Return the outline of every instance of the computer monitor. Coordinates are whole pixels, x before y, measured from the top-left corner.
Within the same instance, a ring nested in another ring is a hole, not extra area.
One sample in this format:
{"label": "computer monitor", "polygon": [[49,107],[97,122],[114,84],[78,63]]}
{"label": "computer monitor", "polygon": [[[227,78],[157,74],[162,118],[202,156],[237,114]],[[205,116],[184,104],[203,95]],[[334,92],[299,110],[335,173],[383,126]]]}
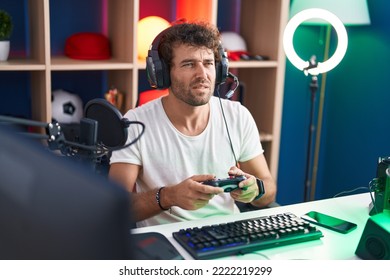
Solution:
{"label": "computer monitor", "polygon": [[112,182],[107,178],[96,174],[90,169],[69,157],[58,155],[47,149],[35,140],[27,139],[19,134],[4,127],[0,124],[0,258],[9,260],[22,259],[26,260],[37,259],[41,260],[128,259],[132,258],[130,229],[133,225],[130,215],[130,200],[129,193],[122,187]]}

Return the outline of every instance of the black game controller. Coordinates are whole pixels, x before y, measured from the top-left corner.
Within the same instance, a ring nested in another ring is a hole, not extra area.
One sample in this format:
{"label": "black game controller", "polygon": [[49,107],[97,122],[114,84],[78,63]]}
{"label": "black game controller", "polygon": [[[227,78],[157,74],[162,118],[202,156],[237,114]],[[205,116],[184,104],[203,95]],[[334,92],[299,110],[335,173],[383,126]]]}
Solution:
{"label": "black game controller", "polygon": [[209,185],[211,186],[220,187],[224,189],[224,192],[230,192],[238,188],[238,184],[242,181],[246,179],[246,177],[244,176],[236,176],[238,177],[233,177],[222,179],[217,179],[204,181],[203,184]]}

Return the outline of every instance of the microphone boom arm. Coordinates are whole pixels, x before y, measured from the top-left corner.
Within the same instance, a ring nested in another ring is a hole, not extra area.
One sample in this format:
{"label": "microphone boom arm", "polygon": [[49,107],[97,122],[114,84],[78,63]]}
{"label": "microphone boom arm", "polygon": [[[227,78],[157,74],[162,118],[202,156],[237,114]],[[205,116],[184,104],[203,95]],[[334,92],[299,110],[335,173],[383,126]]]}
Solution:
{"label": "microphone boom arm", "polygon": [[229,90],[226,94],[225,97],[228,99],[230,99],[233,95],[235,91],[238,87],[239,85],[239,81],[237,77],[230,72],[228,72],[228,77],[229,77],[233,78],[235,85],[235,87],[234,88]]}

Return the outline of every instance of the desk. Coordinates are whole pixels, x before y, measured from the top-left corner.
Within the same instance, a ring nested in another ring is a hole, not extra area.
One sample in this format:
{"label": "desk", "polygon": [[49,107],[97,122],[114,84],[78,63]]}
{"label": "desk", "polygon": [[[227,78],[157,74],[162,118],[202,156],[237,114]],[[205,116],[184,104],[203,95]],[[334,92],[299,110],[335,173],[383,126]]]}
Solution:
{"label": "desk", "polygon": [[294,213],[295,215],[300,216],[309,211],[314,210],[338,217],[358,224],[357,229],[347,234],[338,233],[318,226],[325,236],[318,240],[258,251],[240,256],[232,256],[221,259],[279,259],[283,260],[294,259],[333,259],[337,260],[346,259],[360,259],[354,254],[365,226],[366,222],[369,217],[369,205],[371,198],[369,193],[341,197],[308,202],[248,212],[232,215],[211,217],[206,219],[168,224],[139,228],[132,230],[133,233],[154,232],[158,232],[166,236],[173,245],[185,259],[193,259],[172,237],[172,232],[185,228],[223,223],[239,220],[288,212]]}

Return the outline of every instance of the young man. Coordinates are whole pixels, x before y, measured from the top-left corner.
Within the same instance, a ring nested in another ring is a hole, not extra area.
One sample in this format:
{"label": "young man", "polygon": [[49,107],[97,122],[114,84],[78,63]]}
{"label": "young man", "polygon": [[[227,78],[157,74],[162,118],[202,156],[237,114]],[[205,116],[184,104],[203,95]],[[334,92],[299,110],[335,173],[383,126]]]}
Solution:
{"label": "young man", "polygon": [[[131,110],[124,116],[130,120],[139,121],[145,124],[145,133],[136,143],[125,149],[114,152],[111,158],[110,177],[126,187],[132,194],[132,208],[139,227],[202,218],[214,215],[224,215],[239,212],[234,200],[251,204],[263,208],[275,200],[276,185],[271,175],[264,157],[258,130],[253,118],[247,109],[238,102],[213,97],[216,83],[222,83],[219,68],[222,62],[219,30],[208,23],[185,23],[174,25],[163,32],[153,44],[157,44],[158,56],[155,63],[151,57],[147,68],[154,72],[158,66],[152,64],[162,62],[168,77],[164,83],[170,89],[168,95]],[[202,184],[206,180],[226,178],[243,175],[247,178],[239,183],[239,189],[226,193],[219,187]],[[137,126],[129,126],[129,141],[136,138],[140,132]],[[264,182],[265,194],[260,197],[257,176]],[[162,78],[160,72],[147,74],[153,78]]]}

